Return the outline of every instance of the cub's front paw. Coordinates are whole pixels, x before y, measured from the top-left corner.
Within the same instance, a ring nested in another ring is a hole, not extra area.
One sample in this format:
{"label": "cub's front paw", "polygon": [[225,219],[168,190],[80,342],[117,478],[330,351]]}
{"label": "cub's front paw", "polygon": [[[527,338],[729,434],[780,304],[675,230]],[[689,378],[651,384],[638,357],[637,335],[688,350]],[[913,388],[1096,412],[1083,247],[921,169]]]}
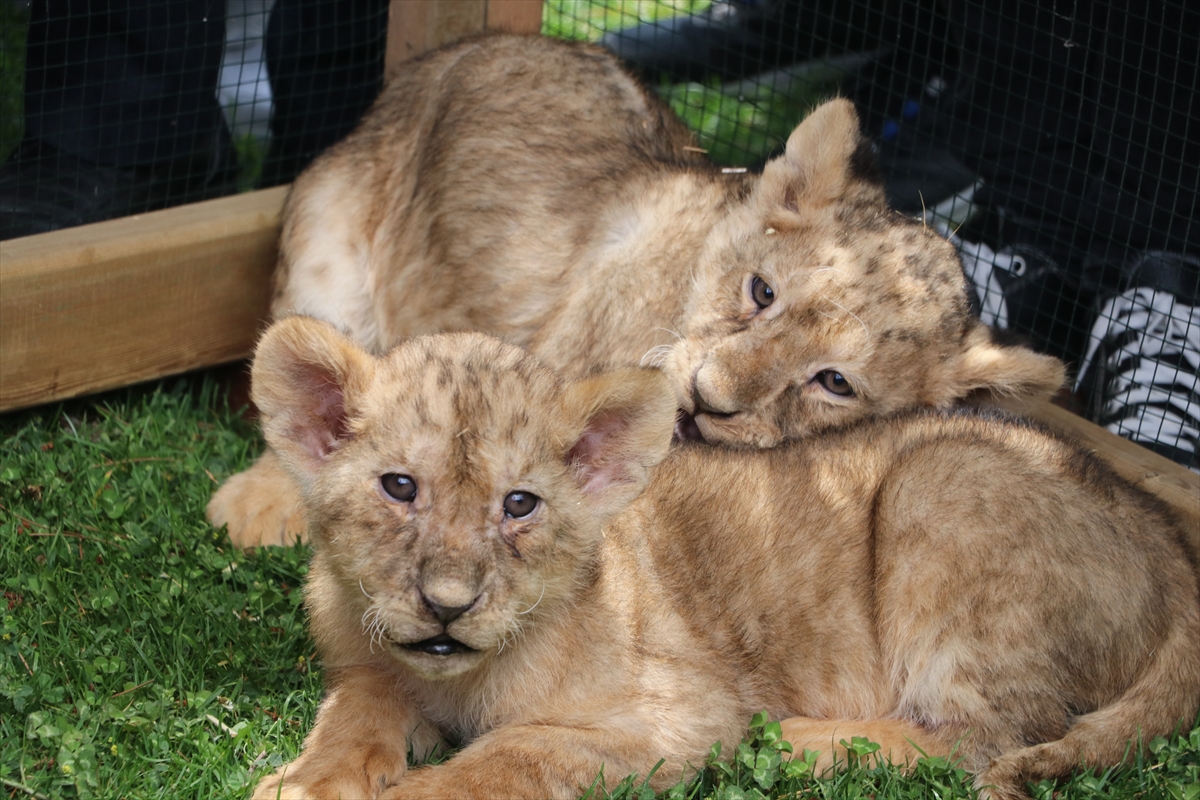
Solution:
{"label": "cub's front paw", "polygon": [[229,478],[216,492],[207,506],[206,515],[215,527],[227,526],[229,535],[234,545],[243,548],[265,545],[288,545],[305,539],[307,525],[299,492],[272,452],[268,451],[250,469]]}
{"label": "cub's front paw", "polygon": [[371,747],[350,756],[340,757],[326,751],[324,757],[313,758],[304,756],[264,779],[255,789],[252,800],[348,800],[352,799],[374,800],[404,777],[407,768],[405,754],[389,747]]}

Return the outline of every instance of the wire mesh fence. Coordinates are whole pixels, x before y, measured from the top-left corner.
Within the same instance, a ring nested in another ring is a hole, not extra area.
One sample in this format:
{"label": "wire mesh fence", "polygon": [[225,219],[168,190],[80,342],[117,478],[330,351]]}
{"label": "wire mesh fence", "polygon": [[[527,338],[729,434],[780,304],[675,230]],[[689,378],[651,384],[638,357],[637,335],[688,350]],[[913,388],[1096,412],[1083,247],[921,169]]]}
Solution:
{"label": "wire mesh fence", "polygon": [[1196,97],[1200,41],[1200,6],[1182,0],[1115,2],[1012,0],[648,0],[548,0],[544,33],[598,41],[620,55],[671,102],[717,162],[755,167],[781,148],[788,132],[818,100],[837,94],[852,98],[878,148],[891,204],[900,211],[921,215],[956,243],[985,321],[1067,361],[1077,376],[1065,401],[1100,423],[1196,470],[1200,422],[1200,226],[1194,225],[1200,174],[1200,101]]}
{"label": "wire mesh fence", "polygon": [[[544,34],[597,41],[615,51],[666,97],[718,163],[755,169],[782,147],[787,135],[812,105],[834,93],[852,98],[876,143],[893,207],[925,218],[957,244],[985,321],[1069,362],[1077,376],[1069,400],[1086,415],[1195,469],[1200,425],[1200,250],[1194,223],[1200,174],[1200,6],[1187,0],[1105,2],[1018,0],[546,0]],[[382,86],[388,0],[113,0],[105,4],[46,0],[0,0],[0,239],[23,235],[289,182],[319,151],[349,131]]]}
{"label": "wire mesh fence", "polygon": [[114,0],[106,3],[0,0],[0,16],[3,20],[0,149],[0,238],[12,238],[288,182],[322,149],[347,134],[382,86],[388,0]]}

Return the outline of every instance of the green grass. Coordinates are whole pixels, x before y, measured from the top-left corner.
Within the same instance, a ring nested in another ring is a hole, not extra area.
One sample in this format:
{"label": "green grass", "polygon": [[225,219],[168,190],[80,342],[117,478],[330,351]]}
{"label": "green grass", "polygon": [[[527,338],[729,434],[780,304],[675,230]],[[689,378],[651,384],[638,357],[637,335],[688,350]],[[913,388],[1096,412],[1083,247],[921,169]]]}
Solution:
{"label": "green grass", "polygon": [[656,21],[683,14],[697,13],[711,5],[711,0],[546,0],[543,15],[542,33],[548,36],[576,40],[596,41],[607,31],[630,27],[637,24]]}
{"label": "green grass", "polygon": [[789,134],[814,106],[836,93],[836,83],[818,82],[794,82],[784,91],[778,91],[772,85],[752,84],[737,88],[724,88],[715,82],[705,85],[694,83],[661,85],[658,91],[696,135],[697,139],[713,161],[724,166],[759,167],[769,157],[781,152]]}
{"label": "green grass", "polygon": [[[724,85],[717,82],[673,84],[664,83],[655,87],[692,130],[713,161],[726,166],[757,167],[771,155],[781,151],[788,135],[816,104],[836,93],[841,70],[815,64],[800,76],[776,75]],[[606,32],[700,11],[710,5],[710,0],[547,0],[543,16],[543,34],[567,39],[596,41]]]}
{"label": "green grass", "polygon": [[0,776],[8,789],[54,797],[234,797],[245,794],[255,770],[293,755],[314,711],[321,679],[310,667],[314,649],[306,633],[300,591],[308,554],[303,548],[265,550],[250,557],[232,549],[224,535],[208,528],[202,510],[217,480],[243,467],[257,446],[254,430],[216,402],[216,382],[209,380],[117,393],[92,403],[42,409],[0,418],[0,563],[5,603],[0,631]]}
{"label": "green grass", "polygon": [[[248,465],[261,445],[254,427],[223,406],[217,381],[210,376],[115,392],[95,399],[0,416],[0,573],[5,597],[0,628],[0,780],[8,797],[246,798],[257,775],[295,757],[319,701],[322,679],[305,626],[300,593],[309,552],[303,547],[266,549],[250,556],[237,551],[203,520],[204,506],[217,482]],[[721,751],[729,764],[712,759],[697,780],[668,791],[670,798],[808,797],[813,798],[968,798],[965,775],[943,760],[926,761],[908,778],[891,769],[854,768],[833,779],[814,781],[797,760],[790,769],[781,759],[777,730],[757,719],[750,741]],[[1152,742],[1151,755],[1137,767],[1036,788],[1039,800],[1108,797],[1200,799],[1200,731],[1199,726],[1177,738]],[[611,796],[646,799],[641,780],[626,780]]]}
{"label": "green grass", "polygon": [[261,177],[267,151],[267,146],[265,141],[251,134],[247,133],[236,137],[233,142],[237,157],[239,167],[236,185],[239,193],[252,191],[257,188]]}

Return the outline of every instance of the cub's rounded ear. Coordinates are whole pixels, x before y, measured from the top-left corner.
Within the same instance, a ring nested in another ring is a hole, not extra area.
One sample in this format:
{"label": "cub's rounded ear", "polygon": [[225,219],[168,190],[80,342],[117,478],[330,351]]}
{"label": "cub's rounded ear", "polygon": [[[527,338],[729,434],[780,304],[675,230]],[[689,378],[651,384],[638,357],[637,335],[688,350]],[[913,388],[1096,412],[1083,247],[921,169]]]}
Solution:
{"label": "cub's rounded ear", "polygon": [[933,376],[933,381],[948,388],[942,402],[946,404],[977,390],[986,390],[996,395],[1030,399],[1048,397],[1061,388],[1065,380],[1065,368],[1060,360],[1020,345],[1008,346],[994,342],[991,330],[980,322],[968,335],[964,349],[957,357],[950,359],[942,365],[943,377]]}
{"label": "cub's rounded ear", "polygon": [[259,341],[253,362],[251,396],[261,413],[264,437],[303,486],[307,486],[318,468],[341,443],[352,435],[348,423],[356,403],[364,394],[374,375],[375,359],[327,323],[304,317],[291,317],[274,324]]}
{"label": "cub's rounded ear", "polygon": [[575,420],[577,433],[564,455],[595,515],[603,521],[615,515],[640,494],[649,479],[649,472],[667,453],[674,432],[677,404],[667,378],[661,371],[649,369],[624,369],[580,380],[568,386],[564,394],[564,409],[568,420]]}
{"label": "cub's rounded ear", "polygon": [[801,223],[805,212],[842,199],[886,205],[873,144],[860,133],[859,119],[852,102],[843,98],[836,98],[819,105],[802,121],[789,137],[784,154],[768,163],[754,194],[768,216],[767,221],[775,227],[793,227]]}

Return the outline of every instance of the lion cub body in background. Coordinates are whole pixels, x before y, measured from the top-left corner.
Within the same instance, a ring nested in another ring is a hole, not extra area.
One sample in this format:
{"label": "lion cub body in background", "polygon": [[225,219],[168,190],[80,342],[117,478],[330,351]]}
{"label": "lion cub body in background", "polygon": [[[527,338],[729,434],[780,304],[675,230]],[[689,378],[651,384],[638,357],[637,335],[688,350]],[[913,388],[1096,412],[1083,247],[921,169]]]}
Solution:
{"label": "lion cub body in background", "polygon": [[[295,184],[285,207],[273,315],[297,313],[331,321],[377,354],[410,335],[457,330],[483,331],[528,349],[550,367],[578,377],[599,368],[647,363],[667,372],[684,416],[681,434],[716,442],[764,447],[858,419],[915,406],[946,406],[977,388],[1015,394],[1049,394],[1063,381],[1060,363],[1021,347],[999,347],[970,311],[964,278],[953,246],[922,225],[887,209],[871,151],[849,101],[831,101],[812,112],[760,176],[725,174],[696,151],[692,137],[671,111],[600,48],[534,37],[492,36],[461,43],[404,65],[355,132],[317,159]],[[242,546],[288,541],[301,522],[267,503],[272,496],[295,502],[271,457],[230,482],[210,506],[210,518]]]}
{"label": "lion cub body in background", "polygon": [[[821,750],[827,766],[840,739],[868,735],[895,761],[955,752],[994,798],[1023,797],[1025,781],[1122,761],[1131,738],[1148,740],[1194,718],[1200,699],[1200,611],[1193,553],[1167,511],[1079,450],[1026,425],[967,413],[909,413],[765,451],[683,446],[668,454],[676,401],[660,372],[632,369],[566,382],[519,349],[476,333],[419,337],[375,358],[323,323],[296,317],[274,325],[258,348],[252,382],[266,437],[302,490],[315,552],[305,595],[328,689],[300,758],[259,785],[255,798],[575,797],[601,770],[612,782],[666,760],[650,783],[660,791],[703,762],[713,741],[737,742],[753,712],[767,709],[796,748]],[[465,746],[442,765],[407,770],[408,747],[421,756],[446,741]]]}

